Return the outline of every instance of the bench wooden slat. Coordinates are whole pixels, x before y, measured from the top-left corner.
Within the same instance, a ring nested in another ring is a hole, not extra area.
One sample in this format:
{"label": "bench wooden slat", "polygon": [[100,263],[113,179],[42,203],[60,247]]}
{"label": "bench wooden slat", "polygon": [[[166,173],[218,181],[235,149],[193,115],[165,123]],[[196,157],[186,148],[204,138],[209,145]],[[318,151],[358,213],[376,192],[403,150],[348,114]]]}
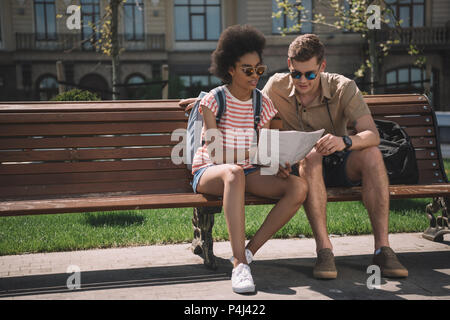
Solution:
{"label": "bench wooden slat", "polygon": [[428,159],[437,159],[438,157],[438,153],[436,149],[428,149],[426,150],[415,150],[416,158],[417,160]]}
{"label": "bench wooden slat", "polygon": [[[0,203],[0,216],[5,216],[29,214],[45,214],[71,212],[84,212],[118,210],[127,210],[169,208],[195,207],[210,206],[219,206],[223,203],[219,198],[212,196],[200,194],[186,193],[178,194],[140,195],[105,196],[67,199],[57,199],[4,201]],[[390,194],[392,199],[408,198],[411,197],[420,198],[447,195],[450,191],[450,184],[437,184],[435,185],[391,186],[389,188]],[[339,201],[350,201],[359,200],[361,196],[361,187],[354,187],[352,188],[331,188],[327,190],[328,196],[328,201],[332,202]],[[267,204],[271,204],[277,201],[248,195],[246,197],[246,205]]]}
{"label": "bench wooden slat", "polygon": [[51,123],[45,124],[4,124],[0,126],[0,137],[6,137],[10,136],[13,131],[15,136],[48,136],[55,135],[59,136],[70,135],[95,135],[118,134],[132,134],[155,133],[172,133],[174,130],[186,128],[186,122],[175,121],[165,122],[135,122],[113,123],[105,123],[101,122],[95,123],[79,123],[75,124],[69,123],[63,123],[55,124]]}
{"label": "bench wooden slat", "polygon": [[136,192],[153,194],[164,193],[186,193],[193,190],[190,184],[190,180],[186,179],[169,180],[163,179],[162,180],[144,181],[127,181],[123,182],[117,181],[113,183],[109,182],[100,182],[73,184],[63,184],[14,186],[0,187],[0,194],[3,199],[27,197],[30,198],[40,196],[76,195],[94,193],[119,192]]}
{"label": "bench wooden slat", "polygon": [[39,123],[80,122],[88,122],[97,121],[100,119],[104,122],[110,121],[113,122],[141,121],[188,121],[184,111],[180,110],[167,111],[157,110],[151,110],[149,111],[121,112],[111,112],[107,113],[103,112],[96,112],[84,113],[78,112],[66,113],[56,112],[46,113],[44,118],[41,113],[13,113],[3,114],[0,118],[0,123]]}
{"label": "bench wooden slat", "polygon": [[104,147],[142,146],[164,146],[177,144],[180,141],[171,141],[171,134],[162,134],[160,135],[138,135],[126,136],[114,135],[102,137],[103,136],[77,137],[37,137],[13,138],[0,138],[0,150],[15,149],[37,149],[60,148],[81,148]]}
{"label": "bench wooden slat", "polygon": [[421,170],[419,173],[419,183],[421,184],[436,183],[440,183],[445,182],[445,180],[441,170],[435,169],[428,169],[426,170]]}
{"label": "bench wooden slat", "polygon": [[177,165],[172,162],[171,159],[159,159],[157,160],[140,160],[118,161],[107,161],[85,162],[63,163],[45,163],[15,164],[4,164],[0,165],[0,174],[9,174],[13,175],[20,174],[60,173],[75,172],[94,172],[117,171],[163,169],[180,168],[187,168],[183,165]]}
{"label": "bench wooden slat", "polygon": [[369,106],[371,112],[373,116],[384,115],[392,116],[397,115],[426,115],[431,114],[432,108],[426,104],[401,104],[395,105],[397,104],[383,105],[373,105]]}
{"label": "bench wooden slat", "polygon": [[410,94],[396,94],[392,95],[368,95],[364,96],[364,99],[369,106],[380,105],[415,104],[413,103],[424,104],[422,103],[428,104],[427,99],[422,95],[416,94],[418,95]]}
{"label": "bench wooden slat", "polygon": [[412,137],[421,137],[434,136],[436,135],[435,130],[433,126],[428,126],[424,127],[405,127],[404,129],[409,136]]}
{"label": "bench wooden slat", "polygon": [[189,171],[183,168],[184,169],[154,170],[124,171],[99,172],[63,173],[58,173],[19,175],[0,175],[0,186],[6,187],[9,186],[14,186],[62,184],[98,182],[134,181],[149,181],[165,179],[167,180],[190,179],[191,175]]}
{"label": "bench wooden slat", "polygon": [[411,138],[411,142],[415,149],[416,148],[435,148],[436,146],[436,140],[435,138],[427,137],[423,137],[419,138]]}
{"label": "bench wooden slat", "polygon": [[64,102],[44,101],[46,102],[36,101],[18,101],[13,103],[9,102],[4,102],[0,103],[0,113],[21,112],[36,112],[37,109],[40,112],[82,112],[126,111],[141,111],[145,110],[162,111],[172,110],[176,111],[181,109],[178,105],[178,100],[171,99],[173,100],[139,100],[103,101]]}
{"label": "bench wooden slat", "polygon": [[433,118],[430,114],[429,116],[420,116],[406,117],[402,117],[378,116],[374,116],[375,119],[390,121],[393,121],[397,123],[401,126],[403,127],[412,126],[423,126],[432,125],[433,123]]}
{"label": "bench wooden slat", "polygon": [[438,160],[437,159],[435,160],[418,160],[417,163],[419,171],[426,170],[432,169],[430,170],[436,170],[440,168],[440,164]]}
{"label": "bench wooden slat", "polygon": [[37,151],[6,151],[0,152],[0,162],[40,161],[62,161],[85,160],[114,159],[154,158],[170,157],[172,149],[171,147],[160,147],[144,148],[140,147],[138,148],[101,149],[74,149],[43,151],[45,150]]}

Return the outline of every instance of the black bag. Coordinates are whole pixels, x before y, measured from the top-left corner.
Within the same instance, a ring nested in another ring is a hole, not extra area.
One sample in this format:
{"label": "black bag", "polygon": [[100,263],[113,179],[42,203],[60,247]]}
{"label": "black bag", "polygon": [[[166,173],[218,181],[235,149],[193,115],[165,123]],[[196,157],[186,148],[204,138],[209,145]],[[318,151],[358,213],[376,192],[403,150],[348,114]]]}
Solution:
{"label": "black bag", "polygon": [[415,151],[407,134],[397,123],[391,121],[379,120],[374,120],[380,136],[380,143],[379,148],[383,156],[389,179],[390,184],[417,184],[418,180],[418,169]]}

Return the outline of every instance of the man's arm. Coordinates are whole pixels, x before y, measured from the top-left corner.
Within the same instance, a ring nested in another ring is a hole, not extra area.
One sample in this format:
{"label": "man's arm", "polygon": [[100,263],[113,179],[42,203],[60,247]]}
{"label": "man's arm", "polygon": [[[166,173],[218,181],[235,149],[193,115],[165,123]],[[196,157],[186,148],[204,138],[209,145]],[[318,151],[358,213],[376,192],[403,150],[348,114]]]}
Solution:
{"label": "man's arm", "polygon": [[[364,115],[357,119],[354,126],[357,134],[349,136],[352,141],[352,145],[350,150],[359,150],[378,145],[380,141],[379,134],[374,121],[371,115]],[[342,137],[335,136],[331,134],[327,134],[318,141],[316,145],[316,151],[325,156],[333,153],[337,151],[341,151],[345,149],[345,144]]]}

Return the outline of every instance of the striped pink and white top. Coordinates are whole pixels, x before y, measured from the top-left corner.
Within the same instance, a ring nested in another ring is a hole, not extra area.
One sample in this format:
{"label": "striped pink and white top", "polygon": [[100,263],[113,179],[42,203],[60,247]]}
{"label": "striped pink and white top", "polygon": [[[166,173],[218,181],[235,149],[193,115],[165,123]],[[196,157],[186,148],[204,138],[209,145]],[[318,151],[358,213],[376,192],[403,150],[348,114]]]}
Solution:
{"label": "striped pink and white top", "polygon": [[[253,140],[257,138],[254,134],[254,120],[252,99],[245,101],[239,100],[232,95],[225,85],[226,103],[226,108],[218,124],[218,129],[222,135],[223,147],[231,149],[249,149]],[[258,130],[260,129],[276,115],[277,111],[269,98],[263,94],[261,114],[260,121],[258,125]],[[209,156],[206,145],[197,149],[194,157],[192,167],[192,173],[193,175],[196,171],[213,163]],[[218,106],[213,93],[210,92],[202,98],[199,107],[199,112],[203,115],[203,107],[207,107],[216,115],[218,110]],[[239,165],[246,169],[254,167],[248,159],[245,162]],[[202,134],[202,140],[205,140],[205,128],[203,125]]]}

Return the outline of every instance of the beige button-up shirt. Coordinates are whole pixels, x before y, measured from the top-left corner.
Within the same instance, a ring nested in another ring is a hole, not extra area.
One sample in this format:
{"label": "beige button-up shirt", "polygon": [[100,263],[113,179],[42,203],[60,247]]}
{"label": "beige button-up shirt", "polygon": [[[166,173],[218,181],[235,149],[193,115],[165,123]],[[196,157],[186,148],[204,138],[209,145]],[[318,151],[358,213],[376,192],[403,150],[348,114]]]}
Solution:
{"label": "beige button-up shirt", "polygon": [[[288,73],[278,73],[273,75],[268,81],[263,90],[263,92],[271,99],[279,113],[283,123],[283,130],[314,131],[324,128],[326,132],[339,136],[347,135],[347,124],[353,126],[355,121],[362,116],[371,113],[359,89],[354,81],[338,74],[322,72],[320,76],[321,92],[320,96],[316,97],[308,107],[302,106],[292,79]],[[328,101],[332,122],[326,106],[326,99]]]}

